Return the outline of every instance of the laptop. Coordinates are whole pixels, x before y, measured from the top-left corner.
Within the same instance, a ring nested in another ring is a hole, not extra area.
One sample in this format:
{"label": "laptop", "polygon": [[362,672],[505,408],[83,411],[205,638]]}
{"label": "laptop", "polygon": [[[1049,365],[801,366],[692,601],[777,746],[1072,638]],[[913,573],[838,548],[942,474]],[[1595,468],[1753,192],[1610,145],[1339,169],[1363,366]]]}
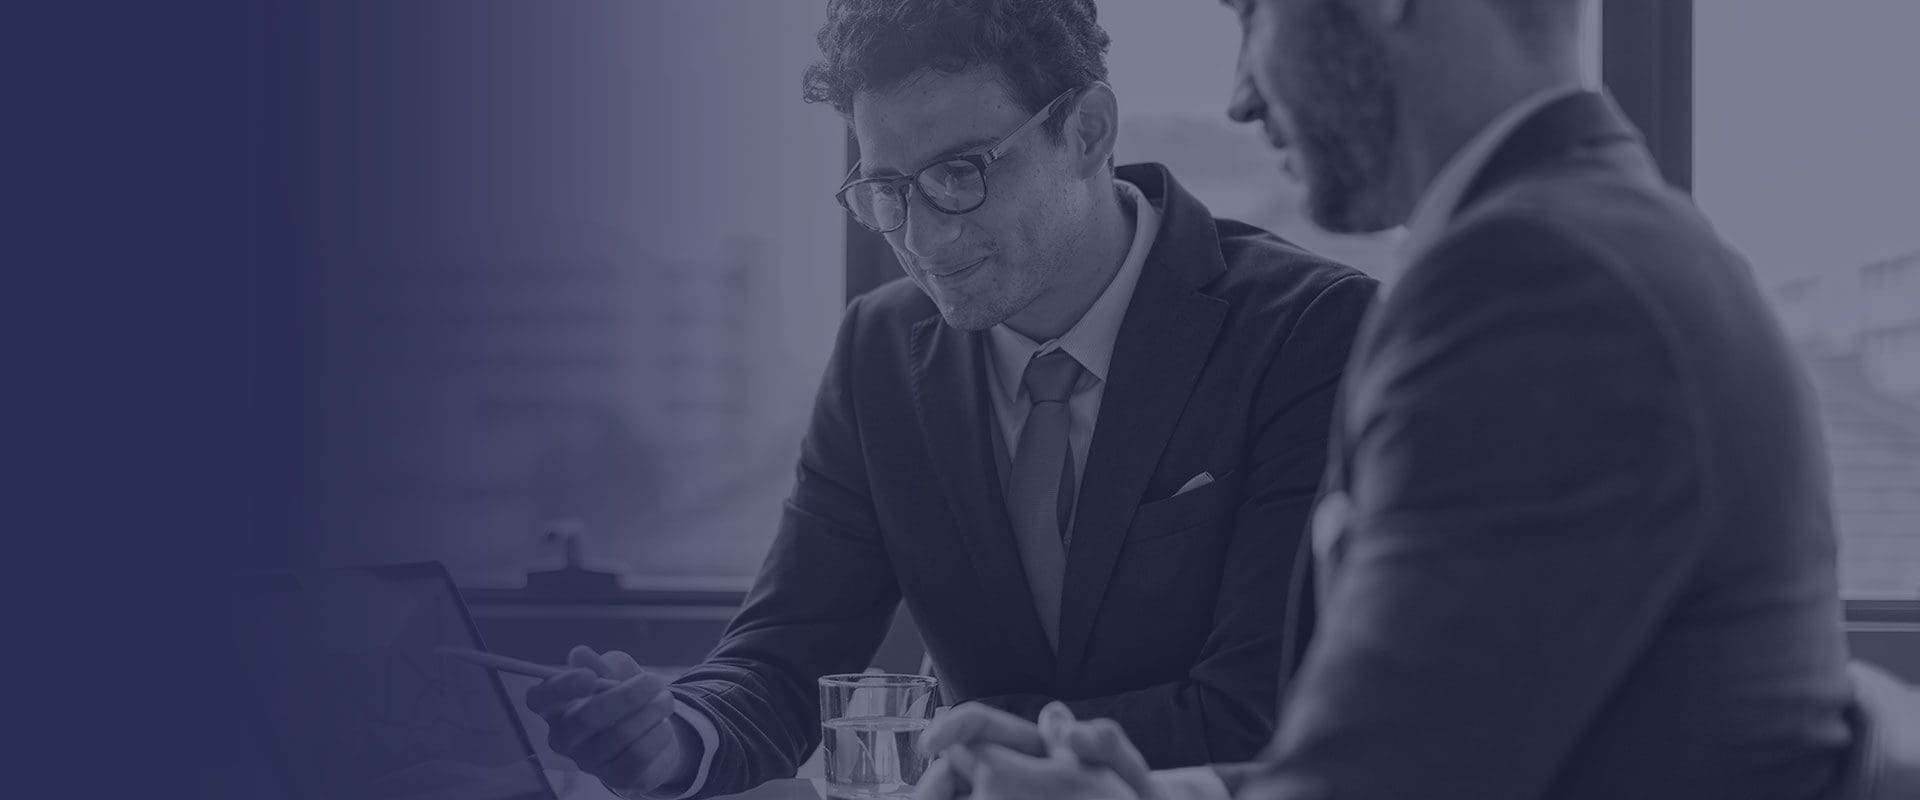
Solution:
{"label": "laptop", "polygon": [[494,672],[437,653],[439,647],[485,648],[448,572],[438,562],[354,569],[276,573],[244,577],[237,612],[246,664],[240,673],[257,710],[252,721],[274,757],[287,798],[310,800],[555,800],[555,795],[505,687]]}

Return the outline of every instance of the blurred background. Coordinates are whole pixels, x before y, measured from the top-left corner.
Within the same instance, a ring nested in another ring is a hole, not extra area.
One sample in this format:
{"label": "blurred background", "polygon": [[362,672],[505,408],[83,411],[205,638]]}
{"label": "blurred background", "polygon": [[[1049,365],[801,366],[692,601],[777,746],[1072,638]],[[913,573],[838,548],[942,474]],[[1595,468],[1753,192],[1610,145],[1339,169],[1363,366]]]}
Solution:
{"label": "blurred background", "polygon": [[[304,347],[302,560],[323,565],[442,560],[466,590],[495,649],[553,660],[574,640],[638,649],[656,664],[689,664],[704,654],[758,568],[775,528],[815,388],[845,299],[899,273],[888,251],[846,221],[831,196],[851,157],[843,122],[831,109],[800,101],[800,74],[813,59],[825,0],[596,0],[558,4],[480,0],[358,1],[306,5],[301,59],[307,267],[297,301]],[[1832,460],[1844,592],[1857,613],[1920,597],[1920,105],[1908,99],[1920,54],[1906,38],[1920,26],[1920,7],[1909,1],[1611,0],[1599,7],[1586,62],[1640,125],[1674,183],[1691,189],[1722,231],[1749,256],[1814,381]],[[1300,215],[1300,193],[1255,132],[1224,117],[1239,33],[1229,10],[1205,1],[1102,0],[1112,80],[1123,112],[1120,161],[1162,161],[1217,214],[1246,220],[1392,281],[1396,236],[1334,237],[1313,230]]]}

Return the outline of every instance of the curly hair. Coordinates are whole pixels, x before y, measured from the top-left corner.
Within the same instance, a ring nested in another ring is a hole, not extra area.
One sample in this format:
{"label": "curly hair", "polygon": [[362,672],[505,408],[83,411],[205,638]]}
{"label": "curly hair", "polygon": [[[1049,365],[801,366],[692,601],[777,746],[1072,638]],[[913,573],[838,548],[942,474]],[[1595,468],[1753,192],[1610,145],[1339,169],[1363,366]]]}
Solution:
{"label": "curly hair", "polygon": [[[982,66],[996,67],[1014,100],[1032,114],[1069,89],[1080,89],[1107,78],[1105,55],[1111,39],[1098,24],[1094,0],[833,0],[817,39],[824,58],[807,69],[803,80],[805,101],[829,103],[844,116],[851,117],[853,100],[861,92],[888,90],[927,69],[950,74]],[[1063,106],[1042,123],[1049,136],[1058,139],[1066,119]]]}

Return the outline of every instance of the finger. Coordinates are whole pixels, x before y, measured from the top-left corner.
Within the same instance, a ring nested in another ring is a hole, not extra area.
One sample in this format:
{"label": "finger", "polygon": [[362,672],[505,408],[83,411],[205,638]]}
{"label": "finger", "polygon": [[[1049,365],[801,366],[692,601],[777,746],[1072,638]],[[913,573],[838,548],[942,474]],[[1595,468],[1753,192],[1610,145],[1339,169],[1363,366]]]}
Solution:
{"label": "finger", "polygon": [[1121,726],[1113,720],[1103,718],[1075,724],[1066,729],[1065,738],[1069,749],[1085,764],[1104,767],[1112,771],[1140,797],[1152,797],[1151,774],[1144,758],[1126,736]]}
{"label": "finger", "polygon": [[1070,752],[1064,737],[1067,729],[1075,724],[1075,718],[1070,709],[1063,703],[1056,701],[1045,706],[1038,716],[1037,726],[1051,753]]}
{"label": "finger", "polygon": [[922,774],[913,794],[914,800],[957,800],[968,792],[969,786],[964,781],[951,760],[943,758],[934,762]]}
{"label": "finger", "polygon": [[978,748],[973,745],[956,745],[948,749],[948,760],[954,764],[954,772],[964,776],[969,784],[970,800],[1008,800],[1007,794],[993,768],[980,757]]}
{"label": "finger", "polygon": [[616,758],[601,765],[594,774],[616,787],[638,789],[644,792],[655,790],[668,779],[671,768],[677,764],[670,751],[674,744],[669,723],[654,726],[645,732],[629,751],[633,757]]}
{"label": "finger", "polygon": [[665,710],[672,711],[671,696],[658,676],[643,674],[588,698],[562,714],[559,720],[552,724],[552,740],[556,749],[570,754],[587,739],[600,733],[650,705],[664,706]]}
{"label": "finger", "polygon": [[639,675],[646,670],[632,656],[625,652],[616,650],[607,652],[601,655],[601,659],[608,668],[608,672],[602,674],[606,677],[617,681],[623,681]]}
{"label": "finger", "polygon": [[654,727],[663,724],[673,714],[673,705],[669,702],[647,704],[629,716],[614,723],[579,743],[571,755],[577,764],[588,771],[597,772],[599,768],[616,758],[629,755],[650,761],[649,753],[635,747]]}
{"label": "finger", "polygon": [[990,743],[980,743],[966,748],[973,756],[972,772],[976,797],[996,798],[1019,798],[1044,796],[1053,776],[1050,772],[1070,767]]}
{"label": "finger", "polygon": [[971,747],[964,745],[953,745],[946,749],[943,757],[947,761],[952,763],[955,771],[963,775],[972,776],[976,768],[978,760]]}
{"label": "finger", "polygon": [[528,709],[544,717],[562,712],[575,701],[597,692],[598,674],[586,669],[572,669],[536,684],[528,689],[525,701]]}
{"label": "finger", "polygon": [[604,676],[607,672],[605,664],[598,653],[593,649],[584,645],[576,645],[569,652],[567,660],[568,665],[572,667],[585,668],[593,671],[598,675]]}
{"label": "finger", "polygon": [[993,742],[1017,751],[1041,756],[1047,752],[1045,743],[1034,724],[1011,714],[979,703],[968,703],[956,707],[935,719],[922,735],[921,746],[922,752],[933,753],[944,751],[955,745],[979,742]]}

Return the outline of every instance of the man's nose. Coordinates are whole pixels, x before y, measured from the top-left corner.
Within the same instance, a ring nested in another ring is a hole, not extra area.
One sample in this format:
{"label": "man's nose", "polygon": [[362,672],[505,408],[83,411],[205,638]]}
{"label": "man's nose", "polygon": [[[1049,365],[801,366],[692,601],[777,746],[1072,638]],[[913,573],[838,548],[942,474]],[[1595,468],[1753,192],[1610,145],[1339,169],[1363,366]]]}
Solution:
{"label": "man's nose", "polygon": [[1227,112],[1230,119],[1240,123],[1257,122],[1265,116],[1266,104],[1254,84],[1244,48],[1236,65],[1233,91]]}
{"label": "man's nose", "polygon": [[924,259],[938,255],[956,238],[960,228],[960,220],[956,215],[946,214],[932,207],[915,191],[908,199],[905,223],[894,233],[901,237],[901,242],[905,249],[917,259]]}

